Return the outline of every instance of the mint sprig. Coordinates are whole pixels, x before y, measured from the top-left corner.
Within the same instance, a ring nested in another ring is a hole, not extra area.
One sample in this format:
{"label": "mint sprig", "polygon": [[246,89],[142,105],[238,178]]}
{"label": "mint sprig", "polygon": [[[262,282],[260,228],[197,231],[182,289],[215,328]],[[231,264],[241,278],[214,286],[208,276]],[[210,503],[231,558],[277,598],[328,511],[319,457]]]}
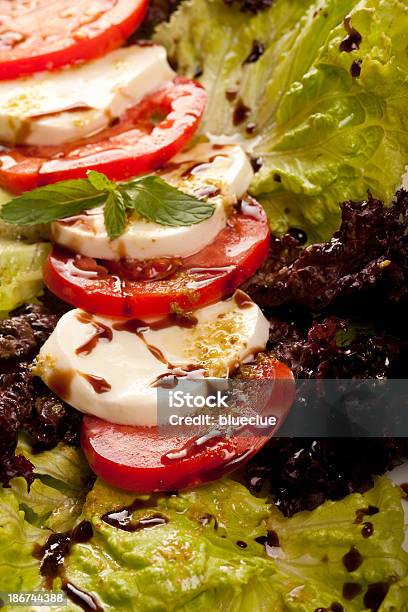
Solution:
{"label": "mint sprig", "polygon": [[123,183],[115,183],[103,174],[95,171],[88,171],[86,179],[64,181],[38,188],[13,199],[3,206],[0,212],[0,218],[7,223],[24,226],[48,223],[80,214],[84,211],[104,205],[104,220],[107,233],[111,240],[119,237],[125,230],[130,214],[136,213],[148,220],[162,225],[173,226],[188,226],[200,223],[214,214],[214,204],[204,201],[185,193],[170,185],[156,175],[149,175]]}

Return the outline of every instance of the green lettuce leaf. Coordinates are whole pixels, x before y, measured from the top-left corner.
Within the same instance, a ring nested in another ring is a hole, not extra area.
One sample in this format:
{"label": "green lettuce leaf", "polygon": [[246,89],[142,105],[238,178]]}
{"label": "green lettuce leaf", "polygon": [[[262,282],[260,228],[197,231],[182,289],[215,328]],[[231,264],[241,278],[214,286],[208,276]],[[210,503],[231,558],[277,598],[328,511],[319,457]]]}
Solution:
{"label": "green lettuce leaf", "polygon": [[[260,159],[263,164],[250,189],[266,207],[272,229],[280,232],[291,226],[304,228],[312,241],[326,238],[339,224],[339,203],[349,199],[365,199],[368,189],[376,197],[388,202],[399,185],[408,156],[408,59],[406,51],[406,32],[408,28],[408,5],[400,0],[292,0],[275,0],[271,8],[254,15],[233,10],[221,0],[187,0],[173,16],[169,24],[159,25],[154,39],[166,46],[179,71],[190,76],[202,73],[200,77],[210,96],[202,128],[203,135],[243,144],[255,159]],[[339,47],[347,35],[343,18],[351,16],[351,24],[361,35],[360,47],[350,52],[341,52]],[[245,63],[253,48],[254,40],[261,42],[265,50],[256,62]],[[355,61],[360,64],[360,75],[353,77],[350,70]]]}
{"label": "green lettuce leaf", "polygon": [[[105,610],[204,611],[211,609],[245,612],[256,610],[272,612],[312,612],[338,602],[349,612],[360,612],[363,608],[363,597],[372,584],[382,582],[390,586],[380,612],[402,612],[404,607],[392,607],[405,600],[408,556],[401,548],[404,531],[404,522],[400,490],[386,478],[379,478],[374,488],[366,494],[353,494],[341,501],[326,503],[316,510],[287,519],[267,500],[254,497],[238,482],[226,478],[195,490],[170,496],[139,497],[145,504],[133,512],[132,523],[158,513],[168,519],[167,523],[151,529],[144,528],[130,533],[109,525],[101,519],[105,513],[120,510],[134,502],[134,495],[113,489],[98,480],[87,498],[81,518],[92,522],[94,535],[90,542],[74,546],[65,566],[65,575],[71,583],[94,596]],[[367,539],[361,535],[362,523],[356,523],[357,511],[370,505],[377,507],[379,512],[369,518],[373,525],[373,535]],[[353,545],[363,557],[362,565],[351,574],[346,569],[342,560]],[[266,535],[268,529],[273,529],[279,538],[280,547],[271,548],[269,556],[256,538]],[[343,587],[346,582],[355,582],[361,586],[361,593],[350,601],[343,598]]]}
{"label": "green lettuce leaf", "polygon": [[[377,479],[374,487],[365,494],[353,494],[338,502],[327,502],[312,512],[303,512],[289,519],[284,517],[268,498],[257,498],[236,480],[225,478],[194,490],[171,495],[138,496],[139,506],[133,510],[132,523],[156,514],[166,518],[167,523],[154,527],[125,532],[101,520],[105,513],[120,510],[134,504],[136,495],[115,489],[98,480],[89,492],[89,470],[81,452],[60,444],[56,449],[34,455],[30,454],[27,443],[21,438],[18,450],[34,461],[37,477],[29,494],[22,479],[13,479],[11,489],[0,489],[0,591],[40,590],[46,588],[39,572],[41,562],[32,555],[35,545],[44,543],[52,532],[66,531],[85,519],[92,523],[94,535],[88,543],[74,544],[64,564],[64,579],[94,597],[106,611],[163,611],[206,612],[211,609],[239,612],[310,612],[339,603],[348,612],[360,612],[365,609],[363,599],[369,589],[381,583],[387,592],[378,612],[403,612],[407,610],[408,576],[408,556],[401,548],[404,535],[404,519],[400,489],[384,477]],[[373,531],[369,539],[362,536],[363,523],[356,521],[361,510],[371,506],[379,511],[362,519],[371,521]],[[343,559],[353,546],[361,554],[362,562],[353,572],[347,571]],[[343,587],[348,581],[360,585],[362,591],[352,600],[343,599]],[[267,549],[257,540],[272,530],[281,546]],[[52,608],[59,612],[79,612],[80,608],[71,600],[68,605]],[[53,586],[56,591],[61,587],[61,579],[56,579]]]}
{"label": "green lettuce leaf", "polygon": [[80,450],[60,443],[54,450],[32,454],[26,442],[22,436],[15,453],[22,454],[34,464],[36,478],[28,493],[25,480],[21,478],[13,479],[11,487],[20,505],[26,511],[26,518],[31,524],[59,532],[67,531],[73,527],[79,517],[92,477],[88,464]]}
{"label": "green lettuce leaf", "polygon": [[43,265],[51,247],[48,243],[43,243],[29,244],[15,240],[4,239],[0,238],[0,311],[9,311],[39,295],[43,289],[42,272]]}
{"label": "green lettuce leaf", "polygon": [[81,513],[87,490],[86,482],[89,481],[90,471],[81,451],[62,445],[52,450],[34,455],[30,454],[27,443],[21,438],[17,453],[22,453],[34,463],[37,477],[28,493],[25,480],[21,478],[13,478],[10,489],[0,488],[0,592],[36,590],[43,588],[43,579],[39,574],[40,561],[33,556],[34,545],[43,545],[51,533],[64,531],[72,528],[76,523]]}
{"label": "green lettuce leaf", "polygon": [[37,526],[32,525],[25,518],[25,512],[20,507],[17,498],[11,489],[0,489],[0,592],[9,591],[29,590],[39,587],[41,581],[39,573],[39,563],[32,555],[33,548],[36,543],[43,543],[47,537],[47,533]]}

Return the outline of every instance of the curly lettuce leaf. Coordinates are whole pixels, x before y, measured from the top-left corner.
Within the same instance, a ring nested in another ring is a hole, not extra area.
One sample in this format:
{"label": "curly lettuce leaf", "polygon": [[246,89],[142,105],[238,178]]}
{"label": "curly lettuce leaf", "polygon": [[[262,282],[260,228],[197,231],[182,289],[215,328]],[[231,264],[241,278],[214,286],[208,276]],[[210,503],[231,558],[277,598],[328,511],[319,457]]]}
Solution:
{"label": "curly lettuce leaf", "polygon": [[0,592],[9,592],[33,590],[43,588],[43,579],[39,574],[40,562],[33,555],[34,545],[43,545],[51,533],[65,531],[73,527],[81,513],[87,490],[85,483],[89,476],[89,468],[80,450],[61,445],[52,450],[34,455],[30,454],[26,442],[22,439],[19,443],[18,452],[22,453],[34,463],[37,477],[28,492],[25,480],[21,478],[12,479],[11,488],[0,488]]}
{"label": "curly lettuce leaf", "polygon": [[41,243],[29,244],[15,240],[4,239],[0,238],[0,311],[9,311],[39,295],[43,290],[42,271],[43,265],[51,247],[48,243]]}
{"label": "curly lettuce leaf", "polygon": [[[204,611],[210,609],[227,609],[231,612],[248,612],[255,610],[270,612],[313,612],[337,602],[349,612],[360,612],[364,596],[370,586],[378,582],[389,583],[389,590],[379,610],[383,612],[405,608],[393,608],[396,602],[405,601],[408,557],[401,547],[404,530],[404,522],[400,490],[386,478],[377,479],[375,487],[366,494],[353,494],[341,501],[325,503],[316,510],[287,519],[266,499],[255,498],[242,484],[227,478],[194,490],[170,496],[143,496],[144,505],[133,513],[132,522],[158,513],[169,521],[153,529],[142,529],[132,532],[120,530],[100,520],[104,514],[131,505],[135,499],[134,495],[115,490],[98,480],[88,496],[81,518],[92,522],[94,535],[90,542],[74,546],[65,566],[65,574],[74,585],[92,594],[106,611],[123,610],[163,610]],[[370,505],[376,506],[379,512],[369,518],[375,530],[369,539],[361,535],[362,524],[356,522],[357,511]],[[361,566],[353,573],[347,572],[342,559],[352,546],[356,547],[364,558]],[[273,529],[279,538],[280,548],[271,548],[268,556],[263,545],[254,539],[266,534],[268,529]],[[350,601],[343,598],[343,584],[353,580],[361,586],[361,593]]]}
{"label": "curly lettuce leaf", "polygon": [[[408,27],[408,6],[402,0],[317,0],[275,0],[271,8],[256,15],[234,11],[221,0],[189,0],[182,4],[169,23],[158,26],[154,39],[166,46],[179,71],[190,76],[199,75],[210,96],[202,128],[202,134],[221,140],[239,142],[263,164],[250,189],[266,207],[272,229],[281,233],[290,225],[307,230],[310,240],[326,239],[339,225],[339,201],[364,199],[369,189],[373,196],[388,202],[399,185],[408,156],[408,61],[405,38]],[[349,52],[340,52],[340,44],[347,36],[344,19],[349,14],[353,28],[362,36],[358,48]],[[264,51],[257,61],[247,63],[255,40],[263,44]],[[352,67],[359,65],[360,75],[352,76]]]}
{"label": "curly lettuce leaf", "polygon": [[[27,495],[19,478],[15,479],[11,489],[0,490],[0,591],[40,589],[44,587],[39,571],[40,562],[32,556],[34,544],[43,544],[51,532],[69,528],[81,520],[91,520],[94,534],[89,542],[74,545],[65,563],[64,575],[73,585],[91,594],[107,612],[118,610],[138,611],[143,610],[199,612],[215,608],[232,612],[312,612],[338,602],[349,612],[360,612],[363,608],[363,598],[370,586],[380,582],[390,586],[378,612],[403,612],[406,604],[408,567],[407,555],[401,548],[404,532],[404,522],[400,490],[386,478],[377,479],[375,487],[365,494],[353,494],[338,502],[327,502],[312,512],[304,512],[287,520],[267,499],[255,497],[239,482],[226,478],[194,490],[168,496],[140,496],[144,504],[133,512],[132,522],[158,513],[169,521],[164,525],[130,532],[112,527],[102,520],[103,514],[131,505],[136,495],[114,489],[98,480],[84,501],[88,471],[81,453],[61,445],[56,449],[37,455],[36,472],[51,479],[47,484],[43,479],[35,482],[31,493]],[[64,523],[49,523],[57,508],[67,508],[67,490],[82,509]],[[356,522],[357,511],[372,505],[378,508],[379,512],[369,517],[375,530],[369,539],[361,535],[362,524]],[[363,563],[352,573],[347,571],[342,560],[353,545],[363,557]],[[352,600],[344,600],[343,584],[352,580],[361,585],[361,593]],[[266,534],[272,528],[281,545],[267,550],[256,539]],[[80,609],[70,600],[64,610],[75,611]],[[61,587],[60,580],[55,579],[54,589]],[[66,491],[55,483],[65,482]],[[20,451],[28,451],[23,441]]]}
{"label": "curly lettuce leaf", "polygon": [[63,532],[73,527],[81,512],[88,488],[89,483],[92,479],[91,472],[81,450],[65,445],[61,443],[52,450],[34,454],[30,453],[29,446],[21,436],[16,452],[25,456],[34,466],[34,471],[36,478],[28,491],[24,478],[14,478],[11,487],[21,507],[26,513],[26,518],[31,524],[56,531]]}
{"label": "curly lettuce leaf", "polygon": [[25,512],[21,509],[17,498],[11,489],[0,489],[0,591],[12,591],[29,590],[38,587],[41,582],[39,572],[39,563],[32,555],[33,548],[36,543],[43,543],[47,537],[47,533],[37,526],[32,525],[25,518]]}

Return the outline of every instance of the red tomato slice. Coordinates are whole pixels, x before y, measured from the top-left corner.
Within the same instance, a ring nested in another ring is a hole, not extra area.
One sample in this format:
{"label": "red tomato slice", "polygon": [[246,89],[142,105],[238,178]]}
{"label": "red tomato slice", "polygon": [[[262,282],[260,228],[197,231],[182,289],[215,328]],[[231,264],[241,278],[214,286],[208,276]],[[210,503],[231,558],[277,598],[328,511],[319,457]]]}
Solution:
{"label": "red tomato slice", "polygon": [[[264,367],[259,377],[273,379],[269,402],[271,413],[278,417],[278,423],[276,427],[263,434],[249,430],[244,434],[209,439],[207,443],[196,445],[197,436],[204,434],[204,430],[190,439],[180,435],[171,436],[161,432],[157,427],[132,427],[113,424],[94,417],[84,416],[81,434],[82,447],[93,471],[106,482],[116,487],[141,493],[177,490],[196,486],[216,479],[240,467],[262,448],[283,423],[294,400],[294,380],[291,371],[283,364],[270,357],[268,368]],[[166,455],[186,449],[187,456],[180,458],[170,458]]]}
{"label": "red tomato slice", "polygon": [[78,61],[86,61],[105,54],[121,45],[126,38],[132,34],[144,18],[148,4],[148,0],[74,0],[32,0],[25,2],[18,0],[0,0],[0,80],[12,79],[39,71],[54,69]]}
{"label": "red tomato slice", "polygon": [[[252,205],[245,208],[246,214],[237,212],[231,216],[227,225],[218,235],[213,243],[194,255],[182,260],[182,265],[172,276],[162,279],[147,281],[136,281],[113,274],[109,274],[92,259],[79,256],[55,246],[47,261],[44,271],[44,282],[52,292],[65,301],[89,312],[107,315],[144,318],[150,316],[163,315],[173,312],[175,305],[184,310],[195,309],[228,296],[258,269],[268,254],[270,237],[268,223],[264,210],[255,200],[251,200]],[[98,276],[91,278],[81,275],[81,269],[89,269],[98,271]],[[253,216],[248,214],[248,210],[253,210]]]}
{"label": "red tomato slice", "polygon": [[[104,173],[112,180],[121,180],[158,169],[188,143],[198,126],[205,108],[206,94],[202,86],[198,83],[182,77],[178,77],[173,81],[168,83],[157,91],[147,96],[137,105],[129,110],[117,124],[86,140],[57,147],[23,146],[14,148],[2,147],[0,155],[0,185],[16,194],[47,184],[69,179],[84,178],[88,169],[98,170]],[[155,125],[154,119],[158,116],[163,118]]]}

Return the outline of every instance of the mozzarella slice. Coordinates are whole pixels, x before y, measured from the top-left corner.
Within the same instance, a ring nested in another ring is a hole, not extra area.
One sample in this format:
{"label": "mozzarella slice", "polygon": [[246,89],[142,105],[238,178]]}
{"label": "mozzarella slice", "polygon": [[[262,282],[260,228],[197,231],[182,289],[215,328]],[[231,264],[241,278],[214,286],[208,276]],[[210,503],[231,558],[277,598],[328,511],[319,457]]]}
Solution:
{"label": "mozzarella slice", "polygon": [[100,259],[115,260],[126,258],[142,260],[161,257],[185,257],[199,251],[213,242],[217,235],[226,226],[229,209],[248,188],[253,176],[253,170],[244,150],[239,146],[214,147],[209,144],[201,144],[188,152],[178,156],[161,173],[161,178],[183,191],[214,203],[215,211],[209,219],[195,225],[174,227],[166,226],[151,222],[139,217],[132,218],[124,234],[114,241],[110,241],[104,226],[103,208],[95,209],[72,219],[66,219],[52,225],[52,239],[58,244],[83,255]]}
{"label": "mozzarella slice", "polygon": [[77,309],[70,311],[61,318],[52,334],[40,351],[34,372],[53,390],[76,409],[112,422],[136,426],[154,426],[157,422],[157,388],[154,383],[170,371],[182,375],[183,371],[190,370],[190,376],[202,379],[206,376],[225,377],[237,365],[266,346],[269,333],[269,324],[257,305],[246,299],[244,308],[241,301],[233,297],[194,312],[197,322],[193,328],[187,328],[173,323],[161,329],[154,329],[154,323],[120,321],[85,313]]}
{"label": "mozzarella slice", "polygon": [[158,46],[141,46],[135,45],[116,50],[101,58],[57,71],[49,72],[17,80],[0,82],[0,140],[11,144],[58,145],[92,135],[107,127],[114,119],[119,117],[129,108],[166,81],[173,79],[174,74],[167,62],[165,48]]}

